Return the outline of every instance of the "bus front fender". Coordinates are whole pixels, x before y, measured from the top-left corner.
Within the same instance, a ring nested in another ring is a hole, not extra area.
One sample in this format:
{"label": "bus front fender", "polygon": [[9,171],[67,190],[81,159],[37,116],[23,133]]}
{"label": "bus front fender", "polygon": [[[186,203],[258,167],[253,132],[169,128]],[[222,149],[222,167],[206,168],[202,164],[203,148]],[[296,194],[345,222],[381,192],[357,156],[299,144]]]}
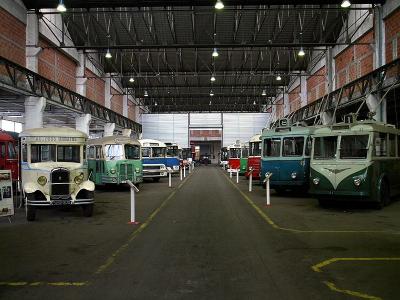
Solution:
{"label": "bus front fender", "polygon": [[95,186],[94,182],[93,182],[89,180],[82,182],[79,186],[79,190],[85,189],[83,190],[93,191],[95,190]]}
{"label": "bus front fender", "polygon": [[40,189],[37,184],[36,184],[32,182],[28,182],[24,184],[23,189],[26,194],[34,193],[35,192]]}

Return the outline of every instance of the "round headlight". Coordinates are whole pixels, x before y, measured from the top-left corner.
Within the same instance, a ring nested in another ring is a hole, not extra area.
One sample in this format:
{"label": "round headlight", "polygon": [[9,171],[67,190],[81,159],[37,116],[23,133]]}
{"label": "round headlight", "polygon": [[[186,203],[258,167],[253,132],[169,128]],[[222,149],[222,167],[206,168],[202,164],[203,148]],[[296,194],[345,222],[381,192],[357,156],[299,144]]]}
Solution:
{"label": "round headlight", "polygon": [[314,185],[318,185],[320,181],[320,179],[318,178],[314,178],[313,181]]}
{"label": "round headlight", "polygon": [[47,182],[47,178],[44,176],[40,176],[37,180],[38,184],[44,186]]}
{"label": "round headlight", "polygon": [[84,174],[82,173],[79,174],[81,175],[76,176],[74,179],[75,184],[79,184],[78,185],[82,183],[84,178]]}
{"label": "round headlight", "polygon": [[113,174],[117,173],[116,172],[116,170],[114,169],[110,169],[110,173]]}
{"label": "round headlight", "polygon": [[296,179],[297,175],[297,173],[296,172],[292,172],[291,174],[291,178],[294,179]]}
{"label": "round headlight", "polygon": [[140,168],[135,168],[135,172],[138,173],[140,172]]}
{"label": "round headlight", "polygon": [[353,179],[355,180],[353,181],[355,186],[360,186],[361,184],[361,178],[355,178],[357,179]]}

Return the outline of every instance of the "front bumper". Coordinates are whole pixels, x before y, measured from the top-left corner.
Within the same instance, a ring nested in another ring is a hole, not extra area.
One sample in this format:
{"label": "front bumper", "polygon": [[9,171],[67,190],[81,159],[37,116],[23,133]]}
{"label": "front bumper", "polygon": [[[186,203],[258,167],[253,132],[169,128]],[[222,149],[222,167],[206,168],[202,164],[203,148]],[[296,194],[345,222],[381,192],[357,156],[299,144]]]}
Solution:
{"label": "front bumper", "polygon": [[66,206],[70,205],[74,206],[77,205],[81,205],[94,204],[94,200],[93,198],[85,199],[78,199],[74,200],[70,197],[67,197],[70,199],[50,199],[49,201],[45,200],[27,200],[27,205],[32,206],[44,207],[47,206]]}

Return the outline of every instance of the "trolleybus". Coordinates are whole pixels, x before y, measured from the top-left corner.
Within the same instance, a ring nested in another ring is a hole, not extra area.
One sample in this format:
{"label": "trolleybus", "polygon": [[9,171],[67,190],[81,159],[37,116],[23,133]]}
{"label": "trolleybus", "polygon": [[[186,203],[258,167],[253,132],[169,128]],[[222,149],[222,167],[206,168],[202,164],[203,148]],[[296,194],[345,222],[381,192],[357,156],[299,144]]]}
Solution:
{"label": "trolleybus", "polygon": [[179,147],[179,145],[175,143],[166,143],[167,149],[167,153],[165,162],[166,166],[166,167],[170,167],[174,173],[175,173],[179,172],[182,149]]}
{"label": "trolleybus", "polygon": [[16,140],[12,136],[6,132],[0,129],[0,170],[10,170],[11,172],[12,181],[16,182],[19,178],[19,170],[17,144]]}
{"label": "trolleybus", "polygon": [[87,150],[88,167],[90,178],[98,185],[115,184],[113,185],[125,184],[128,180],[137,185],[143,181],[141,154],[141,147],[139,141],[127,136],[110,136],[101,138],[89,140]]}
{"label": "trolleybus", "polygon": [[191,148],[183,148],[182,151],[182,164],[184,167],[188,167],[192,162],[193,161],[192,157],[192,153]]}
{"label": "trolleybus", "polygon": [[227,168],[228,164],[229,151],[228,151],[227,147],[223,147],[222,149],[221,147],[220,158],[220,165],[225,169]]}
{"label": "trolleybus", "polygon": [[166,160],[166,151],[167,149],[166,144],[160,141],[151,139],[143,139],[139,141],[142,147],[142,152],[143,174],[143,178],[152,178],[155,182],[159,181],[161,177],[167,177]]}
{"label": "trolleybus", "polygon": [[252,137],[251,138],[249,142],[249,154],[248,158],[246,174],[245,173],[246,178],[250,178],[249,177],[250,168],[252,168],[252,177],[255,179],[260,179],[261,163],[261,134],[257,134]]}
{"label": "trolleybus", "polygon": [[239,174],[241,175],[245,175],[247,171],[248,161],[249,147],[249,143],[245,143],[241,144],[241,150],[240,165],[240,169]]}
{"label": "trolleybus", "polygon": [[20,133],[21,153],[21,170],[22,186],[25,197],[26,205],[26,215],[28,221],[34,221],[36,214],[36,209],[41,207],[50,206],[73,206],[78,205],[82,207],[84,215],[88,217],[92,216],[93,210],[95,185],[92,181],[88,180],[88,172],[85,154],[87,136],[84,133],[71,128],[38,128],[26,130]]}
{"label": "trolleybus", "polygon": [[347,122],[315,130],[314,134],[311,165],[311,175],[310,192],[317,198],[322,206],[327,205],[331,200],[338,201],[349,199],[374,202],[379,209],[390,203],[390,197],[400,193],[400,182],[399,178],[400,170],[400,131],[393,126],[371,120]]}
{"label": "trolleybus", "polygon": [[298,190],[301,192],[307,192],[309,185],[309,172],[311,145],[311,136],[314,131],[315,127],[289,126],[287,120],[277,127],[272,129],[264,129],[262,135],[262,150],[261,173],[261,182],[263,182],[266,173],[272,173],[270,180],[270,185],[278,194],[287,190]]}
{"label": "trolleybus", "polygon": [[239,141],[238,141],[234,144],[230,145],[227,147],[228,153],[228,168],[231,169],[240,169],[241,148],[241,145]]}

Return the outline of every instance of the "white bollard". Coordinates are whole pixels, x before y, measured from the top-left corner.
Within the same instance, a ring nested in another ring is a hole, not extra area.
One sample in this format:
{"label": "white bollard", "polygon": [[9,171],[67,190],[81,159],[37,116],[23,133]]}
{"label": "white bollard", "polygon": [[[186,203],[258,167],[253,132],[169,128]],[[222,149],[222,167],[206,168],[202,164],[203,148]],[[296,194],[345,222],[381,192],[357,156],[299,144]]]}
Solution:
{"label": "white bollard", "polygon": [[169,185],[170,189],[172,185],[171,173],[173,172],[169,172]]}
{"label": "white bollard", "polygon": [[183,171],[183,176],[185,179],[186,175],[186,169],[184,166]]}
{"label": "white bollard", "polygon": [[188,168],[189,175],[191,172],[191,165],[189,163]]}
{"label": "white bollard", "polygon": [[194,170],[195,166],[194,162],[191,163],[192,167],[192,170]]}
{"label": "white bollard", "polygon": [[269,173],[269,172],[265,174],[265,178],[264,182],[266,183],[266,194],[267,202],[266,206],[270,206],[270,184],[269,180],[272,175],[272,173]]}
{"label": "white bollard", "polygon": [[127,223],[135,225],[140,223],[139,222],[135,220],[135,193],[140,191],[139,190],[130,180],[127,180],[128,185],[130,186],[131,192],[131,201],[130,205],[131,211],[130,222]]}
{"label": "white bollard", "polygon": [[232,172],[230,168],[229,172],[230,174],[230,178],[232,178]]}
{"label": "white bollard", "polygon": [[236,183],[239,183],[239,169],[236,169]]}
{"label": "white bollard", "polygon": [[180,180],[182,181],[183,180],[182,167],[180,169]]}
{"label": "white bollard", "polygon": [[252,192],[252,172],[253,172],[250,168],[249,174],[250,172],[249,177],[249,192]]}

